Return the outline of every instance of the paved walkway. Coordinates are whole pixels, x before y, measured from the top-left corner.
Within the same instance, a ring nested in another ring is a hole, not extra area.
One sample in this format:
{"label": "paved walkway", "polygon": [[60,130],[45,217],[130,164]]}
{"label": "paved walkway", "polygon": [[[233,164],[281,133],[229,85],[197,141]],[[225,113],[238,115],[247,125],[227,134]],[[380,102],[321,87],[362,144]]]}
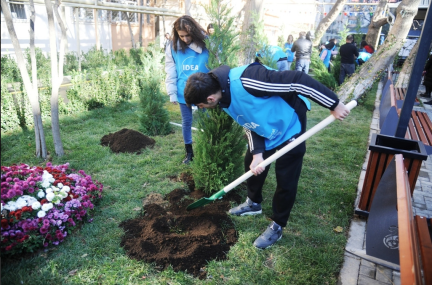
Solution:
{"label": "paved walkway", "polygon": [[[339,276],[338,284],[343,285],[377,285],[392,284],[397,285],[401,284],[400,279],[400,272],[392,269],[391,264],[372,259],[364,256],[366,248],[365,239],[366,241],[366,219],[354,216],[350,228],[348,241],[345,250],[344,263]],[[432,219],[432,155],[430,155],[427,160],[423,162],[413,195],[413,202],[414,214],[418,214]],[[375,108],[371,125],[371,129],[369,142],[373,133],[379,133],[379,108],[382,85],[380,82],[377,93],[377,97],[375,103]],[[368,151],[359,179],[357,197],[355,205],[357,204],[364,180],[369,155]],[[422,105],[425,107],[414,106],[414,110],[420,110],[428,113],[429,117],[432,118],[432,105]],[[417,94],[424,93],[424,86],[421,85]],[[418,98],[425,102],[431,99]]]}

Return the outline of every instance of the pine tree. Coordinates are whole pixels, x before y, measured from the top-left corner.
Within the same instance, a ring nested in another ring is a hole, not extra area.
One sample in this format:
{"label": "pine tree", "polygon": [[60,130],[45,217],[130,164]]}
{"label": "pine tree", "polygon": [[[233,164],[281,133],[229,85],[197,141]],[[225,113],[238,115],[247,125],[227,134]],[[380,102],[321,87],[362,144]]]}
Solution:
{"label": "pine tree", "polygon": [[158,48],[153,45],[149,45],[146,52],[141,55],[141,61],[143,62],[141,73],[138,79],[140,89],[139,93],[140,103],[140,111],[139,115],[140,129],[144,134],[152,136],[157,135],[168,135],[171,131],[171,126],[169,122],[169,116],[168,111],[164,108],[165,100],[165,96],[162,94],[161,87],[163,76],[163,69],[160,68],[163,56],[163,53]]}
{"label": "pine tree", "polygon": [[[232,118],[220,109],[215,109],[209,109],[204,112],[199,112],[198,124],[198,128],[204,131],[195,133],[194,160],[191,166],[194,179],[196,186],[203,189],[205,193],[210,194],[216,191],[236,178],[243,172],[243,155],[245,148],[246,142],[243,138],[243,128],[233,121]],[[235,30],[234,22],[235,18],[231,14],[231,10],[220,0],[212,0],[209,6],[206,7],[206,11],[214,27],[214,32],[206,41],[206,45],[209,51],[208,68],[212,69],[222,65],[227,65],[232,68],[238,66],[238,54],[240,50],[239,35]]]}

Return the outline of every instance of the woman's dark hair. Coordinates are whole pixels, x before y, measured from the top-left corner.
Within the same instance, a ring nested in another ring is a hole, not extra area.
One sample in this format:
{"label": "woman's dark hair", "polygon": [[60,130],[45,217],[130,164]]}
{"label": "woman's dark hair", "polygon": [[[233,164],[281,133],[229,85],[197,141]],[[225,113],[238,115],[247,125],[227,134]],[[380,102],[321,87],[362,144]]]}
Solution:
{"label": "woman's dark hair", "polygon": [[365,47],[367,44],[367,42],[365,41],[361,41],[361,48]]}
{"label": "woman's dark hair", "polygon": [[210,23],[207,27],[207,31],[208,33],[209,29],[213,29],[214,27],[212,23]]}
{"label": "woman's dark hair", "polygon": [[[206,32],[200,24],[191,17],[187,15],[183,15],[176,20],[173,25],[172,36],[173,48],[176,53],[180,49],[185,52],[187,45],[180,39],[177,31],[184,31],[188,33],[192,37],[192,41],[200,47],[205,49],[205,44],[204,40],[205,38]],[[178,43],[180,44],[180,48],[178,47]]]}
{"label": "woman's dark hair", "polygon": [[184,96],[185,100],[188,105],[194,104],[196,105],[202,103],[207,103],[207,97],[218,92],[221,88],[219,82],[209,73],[198,72],[189,76],[184,91]]}
{"label": "woman's dark hair", "polygon": [[287,42],[288,44],[292,44],[294,40],[293,36],[290,34],[287,38]]}

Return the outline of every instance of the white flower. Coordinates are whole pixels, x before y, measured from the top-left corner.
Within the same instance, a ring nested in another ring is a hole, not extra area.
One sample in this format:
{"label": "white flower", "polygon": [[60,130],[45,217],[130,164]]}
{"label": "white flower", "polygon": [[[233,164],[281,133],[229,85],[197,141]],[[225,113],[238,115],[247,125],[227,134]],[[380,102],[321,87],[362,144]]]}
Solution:
{"label": "white flower", "polygon": [[48,201],[52,201],[55,196],[55,194],[51,192],[49,192],[48,194],[47,192],[46,198]]}
{"label": "white flower", "polygon": [[53,204],[51,203],[46,203],[42,205],[42,210],[44,211],[48,211],[53,208]]}
{"label": "white flower", "polygon": [[60,189],[54,186],[52,186],[53,193],[54,192],[56,192],[60,190]]}
{"label": "white flower", "polygon": [[46,214],[46,212],[42,210],[38,212],[37,215],[40,219],[41,218],[45,216]]}
{"label": "white flower", "polygon": [[52,188],[48,188],[44,191],[47,193],[49,193],[53,192],[53,189]]}
{"label": "white flower", "polygon": [[11,211],[15,211],[17,209],[15,201],[10,201],[3,207],[7,210]]}
{"label": "white flower", "polygon": [[35,202],[30,206],[35,210],[36,210],[40,208],[41,206],[40,202],[37,201]]}
{"label": "white flower", "polygon": [[37,195],[40,199],[41,198],[45,197],[45,195],[44,191],[39,191]]}
{"label": "white flower", "polygon": [[17,199],[15,206],[18,209],[20,209],[24,207],[25,206],[27,206],[27,200],[26,202],[25,198],[21,197]]}
{"label": "white flower", "polygon": [[57,186],[59,188],[63,188],[63,184],[62,183],[58,183]]}
{"label": "white flower", "polygon": [[31,205],[35,202],[37,202],[37,199],[31,196],[25,195],[26,197],[26,199],[27,205],[31,206],[29,205]]}
{"label": "white flower", "polygon": [[69,195],[62,189],[59,193],[59,195],[62,199],[67,197]]}
{"label": "white flower", "polygon": [[1,206],[1,211],[3,211],[3,203],[0,204]]}
{"label": "white flower", "polygon": [[50,186],[51,184],[47,181],[43,181],[41,184],[42,187],[46,188]]}
{"label": "white flower", "polygon": [[64,192],[69,192],[70,191],[70,187],[66,185],[67,186],[63,186],[62,190],[66,191]]}

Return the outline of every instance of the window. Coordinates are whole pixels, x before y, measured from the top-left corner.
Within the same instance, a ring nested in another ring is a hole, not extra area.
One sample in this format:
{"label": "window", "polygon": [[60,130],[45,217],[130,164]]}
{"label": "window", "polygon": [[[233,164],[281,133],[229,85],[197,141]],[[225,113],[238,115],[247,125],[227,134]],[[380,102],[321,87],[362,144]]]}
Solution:
{"label": "window", "polygon": [[[12,13],[12,19],[27,19],[25,8],[24,4],[9,4],[11,15]],[[3,18],[3,10],[1,13]]]}
{"label": "window", "polygon": [[[111,11],[111,21],[115,22],[124,21],[126,22],[127,20],[128,15],[129,17],[129,21],[132,23],[138,22],[138,20],[137,13],[120,11]],[[127,1],[121,2],[117,0],[113,0],[110,2],[114,3],[118,3],[135,6],[138,4],[134,1]]]}

